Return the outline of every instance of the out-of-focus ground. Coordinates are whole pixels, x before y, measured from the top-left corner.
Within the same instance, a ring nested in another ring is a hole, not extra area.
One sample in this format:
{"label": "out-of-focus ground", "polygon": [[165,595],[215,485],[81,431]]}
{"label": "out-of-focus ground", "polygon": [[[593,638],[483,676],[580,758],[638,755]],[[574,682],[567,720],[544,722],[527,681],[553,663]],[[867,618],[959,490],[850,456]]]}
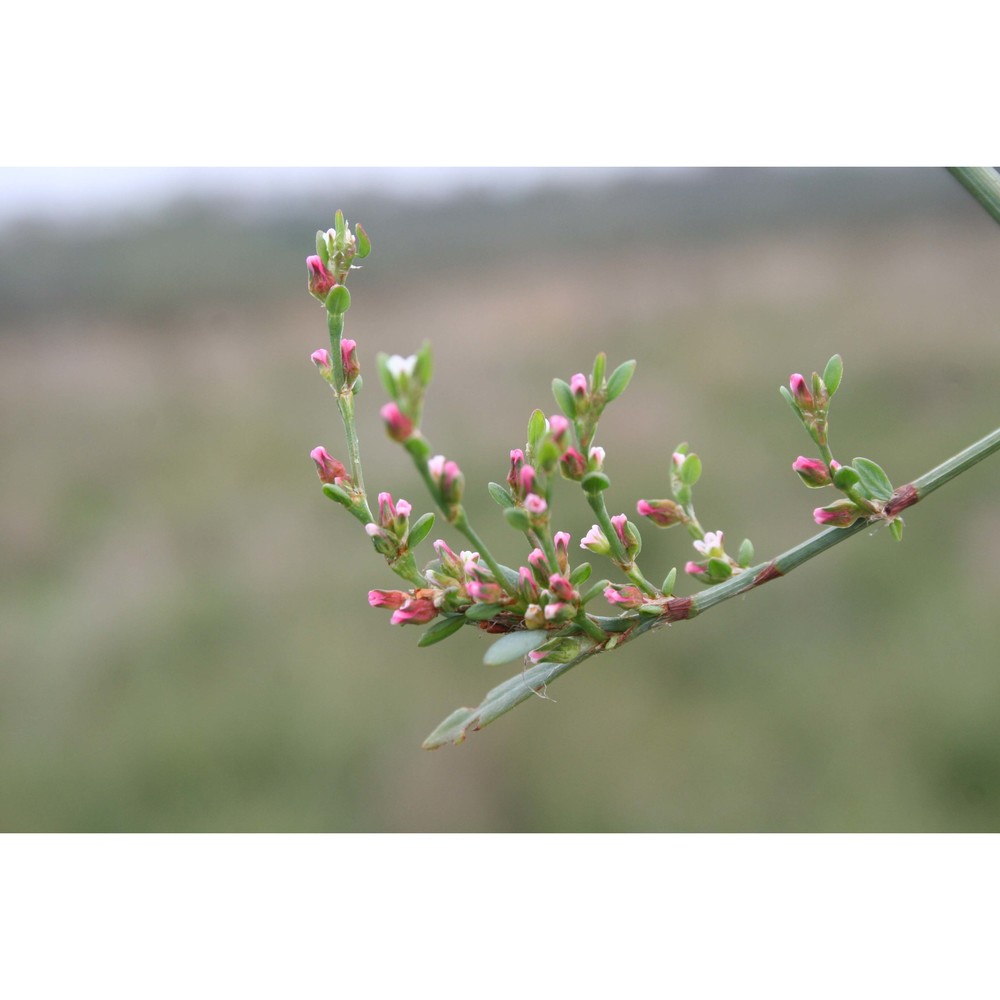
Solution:
{"label": "out-of-focus ground", "polygon": [[[611,511],[633,512],[636,498],[668,495],[667,464],[673,445],[688,440],[706,465],[695,499],[703,522],[736,543],[748,533],[763,559],[814,533],[810,512],[827,494],[803,489],[789,466],[811,443],[776,391],[792,371],[809,372],[840,351],[847,371],[832,414],[834,452],[879,460],[897,485],[925,471],[1000,423],[1000,231],[944,171],[643,171],[604,186],[419,202],[367,196],[341,204],[335,170],[323,195],[256,204],[186,201],[155,217],[133,214],[69,228],[25,220],[0,232],[0,828],[9,831],[974,831],[1000,828],[1000,459],[989,460],[908,512],[904,542],[863,534],[766,588],[587,664],[459,747],[423,753],[419,743],[452,708],[472,704],[515,669],[481,665],[488,637],[470,629],[429,650],[366,603],[367,589],[395,585],[358,524],[322,496],[307,452],[319,443],[344,456],[336,405],[307,358],[325,339],[323,311],[305,292],[304,258],[338,206],[367,229],[376,249],[353,279],[347,334],[357,339],[366,385],[358,400],[367,485],[430,509],[414,471],[380,429],[376,351],[409,353],[430,337],[437,363],[424,426],[436,449],[459,461],[470,485],[469,512],[502,560],[516,566],[527,554],[484,491],[487,479],[502,479],[534,406],[553,412],[550,381],[588,368],[598,350],[640,363],[628,392],[607,410],[598,440],[607,448]],[[693,555],[686,535],[645,529],[642,564],[655,580]],[[575,488],[563,482],[554,504],[557,525],[580,538],[592,521]]]}

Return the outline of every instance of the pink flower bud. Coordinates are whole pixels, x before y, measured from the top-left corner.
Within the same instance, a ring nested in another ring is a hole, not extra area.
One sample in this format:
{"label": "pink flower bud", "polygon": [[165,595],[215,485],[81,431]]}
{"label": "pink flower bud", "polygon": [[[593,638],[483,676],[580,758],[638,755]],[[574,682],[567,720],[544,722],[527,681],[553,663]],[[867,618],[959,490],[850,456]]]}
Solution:
{"label": "pink flower bud", "polygon": [[546,621],[554,623],[559,623],[567,620],[573,617],[576,612],[574,607],[566,602],[558,601],[547,604],[544,609],[544,617]]}
{"label": "pink flower bud", "polygon": [[829,471],[825,463],[820,460],[799,456],[792,465],[793,470],[797,473],[805,485],[811,488],[818,488],[829,484],[831,480]]}
{"label": "pink flower bud", "polygon": [[685,565],[684,569],[686,573],[698,579],[703,582],[710,582],[710,577],[706,567],[698,564],[692,561],[688,561]]}
{"label": "pink flower bud", "polygon": [[360,373],[360,366],[357,354],[355,341],[344,337],[341,342],[341,353],[344,370],[345,380],[345,384],[349,386],[352,385]]}
{"label": "pink flower bud", "polygon": [[464,487],[464,477],[458,465],[453,461],[445,461],[438,482],[442,497],[442,501],[447,505],[457,505],[461,500]]}
{"label": "pink flower bud", "polygon": [[395,611],[391,618],[391,624],[426,624],[437,616],[438,612],[431,599],[423,597],[419,598],[409,598],[402,607]]}
{"label": "pink flower bud", "polygon": [[518,590],[521,596],[527,601],[537,601],[539,594],[539,589],[535,581],[534,576],[529,568],[523,566],[519,568],[519,577]]}
{"label": "pink flower bud", "polygon": [[573,481],[577,481],[582,478],[586,470],[586,463],[581,453],[576,448],[569,448],[560,456],[560,463],[563,474],[569,479]]}
{"label": "pink flower bud", "polygon": [[583,549],[588,550],[601,555],[608,555],[610,552],[610,545],[600,526],[595,524],[581,541],[580,546]]}
{"label": "pink flower bud", "polygon": [[384,526],[390,525],[396,516],[396,509],[391,494],[386,492],[378,493],[379,517],[380,523]]}
{"label": "pink flower bud", "polygon": [[860,517],[864,516],[864,512],[851,501],[846,499],[837,501],[825,507],[814,509],[813,516],[815,521],[818,525],[841,528],[850,526]]}
{"label": "pink flower bud", "polygon": [[364,524],[364,530],[367,535],[372,538],[380,537],[383,535],[383,531],[379,524],[372,522]]}
{"label": "pink flower bud", "polygon": [[605,460],[605,448],[598,446],[590,447],[588,461],[588,471],[602,471]]}
{"label": "pink flower bud", "polygon": [[644,604],[646,599],[638,587],[631,585],[609,585],[603,592],[606,600],[610,603],[628,609],[634,609]]}
{"label": "pink flower bud", "polygon": [[669,499],[649,501],[642,499],[637,502],[637,513],[648,518],[660,527],[668,527],[680,523],[684,523],[687,519],[680,505]]}
{"label": "pink flower bud", "polygon": [[624,513],[611,517],[611,523],[615,530],[623,546],[627,548],[629,543],[626,533],[627,517]]}
{"label": "pink flower bud", "polygon": [[410,516],[412,509],[411,503],[402,498],[396,502],[396,515],[401,519],[406,519]]}
{"label": "pink flower bud", "polygon": [[717,532],[707,532],[702,540],[694,540],[692,544],[695,549],[701,554],[707,557],[712,557],[721,558],[724,554],[724,547],[723,543],[724,533],[721,531]]}
{"label": "pink flower bud", "polygon": [[337,484],[339,480],[347,479],[347,475],[345,467],[341,462],[334,458],[322,447],[317,447],[310,452],[310,456],[316,465],[320,481],[324,483]]}
{"label": "pink flower bud", "polygon": [[466,589],[475,602],[489,604],[499,603],[504,595],[504,591],[498,584],[491,582],[482,582],[473,580],[466,585]]}
{"label": "pink flower bud", "polygon": [[311,360],[322,373],[328,374],[332,367],[332,360],[328,351],[324,349],[318,349],[312,353]]}
{"label": "pink flower bud", "polygon": [[570,426],[569,420],[561,414],[557,414],[549,417],[549,424],[552,437],[556,444],[562,447],[564,438]]}
{"label": "pink flower bud", "polygon": [[571,538],[570,534],[564,531],[557,531],[554,536],[554,542],[558,567],[560,572],[565,574],[568,570],[568,549]]}
{"label": "pink flower bud", "polygon": [[536,476],[536,472],[532,466],[525,464],[520,469],[519,475],[520,493],[522,495],[533,493]]}
{"label": "pink flower bud", "polygon": [[524,464],[524,452],[520,449],[513,449],[510,453],[510,457],[511,467],[507,477],[507,483],[515,497],[519,499],[523,496],[523,492],[521,488],[520,474]]}
{"label": "pink flower bud", "polygon": [[452,577],[460,576],[464,572],[462,559],[457,555],[443,539],[438,539],[433,542],[433,547],[437,553],[443,569]]}
{"label": "pink flower bud", "polygon": [[412,436],[414,428],[413,420],[404,415],[396,403],[391,402],[384,405],[380,412],[385,424],[388,435],[392,440],[402,443],[406,441]]}
{"label": "pink flower bud", "polygon": [[396,610],[402,607],[404,603],[408,600],[410,595],[400,591],[370,590],[368,596],[369,604],[373,607],[383,607]]}
{"label": "pink flower bud", "polygon": [[574,590],[568,579],[559,574],[554,574],[549,578],[548,585],[548,589],[561,601],[571,602],[577,599],[579,596]]}
{"label": "pink flower bud", "polygon": [[528,513],[537,516],[539,516],[547,510],[547,503],[545,499],[531,492],[524,500],[524,506]]}
{"label": "pink flower bud", "polygon": [[800,374],[793,374],[790,378],[790,388],[793,398],[800,409],[807,412],[811,412],[814,407],[814,400],[804,377]]}
{"label": "pink flower bud", "polygon": [[327,270],[321,258],[315,254],[306,258],[308,277],[308,286],[310,293],[321,301],[325,301],[327,295],[336,283],[335,276]]}
{"label": "pink flower bud", "polygon": [[535,576],[538,581],[544,585],[552,573],[552,567],[550,566],[544,553],[540,548],[536,548],[528,555],[528,561],[535,572]]}
{"label": "pink flower bud", "polygon": [[582,373],[578,373],[573,375],[570,382],[570,386],[574,396],[579,399],[587,395],[588,385],[586,376]]}

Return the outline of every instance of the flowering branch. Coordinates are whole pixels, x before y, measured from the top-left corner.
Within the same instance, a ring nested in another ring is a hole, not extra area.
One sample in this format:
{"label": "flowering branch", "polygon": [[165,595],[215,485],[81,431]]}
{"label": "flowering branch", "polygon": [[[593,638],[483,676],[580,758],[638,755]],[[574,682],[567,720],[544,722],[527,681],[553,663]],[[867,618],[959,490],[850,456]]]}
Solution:
{"label": "flowering branch", "polygon": [[[626,390],[637,363],[628,360],[608,374],[605,354],[598,354],[590,373],[552,381],[552,391],[560,412],[547,417],[540,409],[530,414],[525,447],[512,449],[505,483],[490,482],[487,490],[530,549],[516,569],[500,562],[473,528],[463,503],[466,481],[457,463],[433,451],[421,428],[423,403],[433,370],[429,344],[410,357],[377,355],[376,367],[389,401],[380,409],[387,434],[407,451],[439,512],[473,547],[456,553],[441,537],[433,542],[435,557],[418,569],[414,550],[431,532],[436,516],[428,512],[410,523],[411,503],[379,492],[377,517],[372,513],[365,490],[354,409],[362,381],[356,343],[342,336],[351,298],[345,285],[356,259],[367,257],[372,245],[360,225],[353,234],[339,211],[332,229],[317,234],[317,254],[307,259],[309,292],[325,307],[331,348],[314,351],[312,360],[335,394],[345,430],[349,469],[320,446],[311,452],[325,494],[356,516],[391,570],[411,585],[409,590],[370,590],[369,604],[392,611],[392,624],[429,625],[417,645],[434,645],[468,625],[499,636],[483,658],[488,666],[524,660],[522,671],[489,692],[479,707],[456,709],[422,744],[428,749],[462,741],[585,660],[674,622],[689,620],[727,600],[783,576],[820,553],[871,526],[887,525],[896,540],[902,539],[903,511],[1000,448],[1000,428],[909,484],[895,488],[880,465],[861,456],[846,464],[834,458],[830,433],[830,405],[843,379],[843,361],[835,354],[820,373],[794,374],[780,391],[813,442],[819,457],[798,456],[791,467],[808,489],[834,488],[842,497],[813,511],[813,520],[827,529],[767,562],[754,564],[754,546],[745,538],[734,556],[726,551],[723,530],[705,531],[694,507],[693,492],[703,473],[702,460],[683,443],[674,448],[669,467],[670,498],[636,501],[636,513],[657,529],[684,525],[698,558],[685,563],[683,572],[706,587],[690,596],[676,596],[677,568],[672,568],[657,587],[640,568],[641,531],[624,513],[610,514],[604,497],[611,486],[604,450],[593,443],[605,408]],[[607,559],[622,578],[585,585],[593,572],[590,562],[572,563],[570,533],[553,529],[552,488],[556,476],[578,483],[596,519],[578,548]],[[979,185],[1000,209],[1000,183],[957,167],[961,183]],[[596,614],[590,604],[602,596],[614,614]]]}

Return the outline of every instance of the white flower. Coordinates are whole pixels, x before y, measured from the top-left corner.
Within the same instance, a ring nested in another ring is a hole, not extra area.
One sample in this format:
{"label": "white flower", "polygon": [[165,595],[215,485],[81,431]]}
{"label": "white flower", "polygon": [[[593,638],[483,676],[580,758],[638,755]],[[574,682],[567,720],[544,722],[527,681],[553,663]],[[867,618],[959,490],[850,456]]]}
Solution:
{"label": "white flower", "polygon": [[702,540],[695,540],[693,543],[694,548],[705,557],[720,557],[724,554],[723,543],[723,531],[717,532],[707,532]]}
{"label": "white flower", "polygon": [[412,376],[416,365],[417,359],[416,355],[412,355],[405,358],[399,355],[393,355],[388,358],[387,365],[388,369],[394,380],[396,380],[404,373],[408,376]]}

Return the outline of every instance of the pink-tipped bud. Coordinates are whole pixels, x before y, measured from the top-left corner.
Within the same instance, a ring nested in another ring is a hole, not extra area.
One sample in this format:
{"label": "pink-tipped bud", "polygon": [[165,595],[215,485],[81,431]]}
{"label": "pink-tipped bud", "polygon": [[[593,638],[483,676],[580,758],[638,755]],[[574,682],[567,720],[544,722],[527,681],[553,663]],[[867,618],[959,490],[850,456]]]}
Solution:
{"label": "pink-tipped bud", "polygon": [[507,478],[507,483],[515,497],[519,499],[523,496],[520,477],[521,471],[524,465],[524,452],[520,449],[513,449],[510,453],[510,458],[511,466]]}
{"label": "pink-tipped bud", "polygon": [[545,513],[547,509],[547,503],[544,498],[533,493],[529,493],[524,501],[524,506],[528,513],[535,516],[539,516]]}
{"label": "pink-tipped bud", "polygon": [[703,582],[712,582],[706,567],[698,564],[692,561],[688,561],[685,565],[684,569],[686,573],[698,579]]}
{"label": "pink-tipped bud", "polygon": [[525,464],[520,469],[519,475],[520,495],[525,495],[533,492],[536,478],[536,474],[535,470],[532,466]]}
{"label": "pink-tipped bud", "polygon": [[843,528],[851,525],[866,513],[849,500],[845,499],[835,502],[825,507],[815,509],[813,515],[815,522],[822,526]]}
{"label": "pink-tipped bud", "polygon": [[574,395],[578,401],[582,398],[586,396],[588,389],[588,384],[586,376],[582,373],[578,373],[573,375],[570,381],[570,387]]}
{"label": "pink-tipped bud", "polygon": [[443,503],[447,505],[457,505],[461,500],[464,488],[464,477],[457,463],[453,461],[446,461],[443,466],[438,481]]}
{"label": "pink-tipped bud", "polygon": [[552,574],[552,568],[549,564],[544,552],[539,548],[535,548],[528,556],[528,561],[535,572],[535,576],[539,583],[544,585]]}
{"label": "pink-tipped bud", "polygon": [[549,425],[552,438],[559,447],[563,446],[565,437],[570,427],[570,423],[568,419],[560,413],[549,417]]}
{"label": "pink-tipped bud", "polygon": [[561,601],[555,601],[547,604],[544,608],[544,617],[547,622],[558,624],[568,620],[574,616],[576,612],[575,608],[572,604]]}
{"label": "pink-tipped bud", "polygon": [[400,591],[371,590],[368,594],[368,598],[369,604],[373,607],[382,607],[397,611],[409,599],[410,595]]}
{"label": "pink-tipped bud", "polygon": [[473,580],[467,583],[466,588],[469,594],[475,602],[489,604],[499,603],[503,597],[504,593],[503,589],[498,584],[491,582],[484,582]]}
{"label": "pink-tipped bud", "polygon": [[455,577],[459,577],[464,574],[463,561],[450,547],[444,539],[438,539],[433,542],[433,547],[437,553],[439,559],[443,570],[450,576]]}
{"label": "pink-tipped bud", "polygon": [[408,518],[412,511],[412,507],[410,503],[404,499],[400,498],[396,503],[396,513],[397,517],[404,520]]}
{"label": "pink-tipped bud", "polygon": [[611,522],[623,546],[627,548],[629,543],[626,530],[627,522],[627,516],[624,513],[611,517]]}
{"label": "pink-tipped bud", "polygon": [[557,531],[554,536],[554,543],[557,562],[560,573],[567,574],[569,561],[568,556],[568,549],[571,538],[570,534],[564,531]]}
{"label": "pink-tipped bud", "polygon": [[581,541],[580,548],[591,551],[597,554],[604,555],[610,554],[610,545],[607,538],[599,525],[595,524]]}
{"label": "pink-tipped bud", "polygon": [[430,598],[409,598],[403,606],[394,612],[391,618],[391,624],[426,624],[438,615],[438,611]]}
{"label": "pink-tipped bud", "polygon": [[548,588],[560,601],[571,602],[577,600],[579,596],[575,591],[567,578],[559,574],[553,574],[548,581]]}
{"label": "pink-tipped bud", "polygon": [[316,465],[320,481],[324,483],[336,484],[347,477],[346,469],[341,462],[329,455],[324,447],[316,447],[310,452],[310,456]]}
{"label": "pink-tipped bud", "polygon": [[332,360],[328,351],[324,349],[318,349],[311,354],[311,360],[323,375],[328,375],[332,368]]}
{"label": "pink-tipped bud", "polygon": [[413,421],[402,412],[396,403],[391,402],[384,405],[380,410],[388,435],[392,440],[402,443],[406,441],[412,436],[414,428]]}
{"label": "pink-tipped bud", "polygon": [[569,448],[560,456],[560,464],[563,475],[567,478],[573,481],[579,481],[587,470],[585,461],[581,453],[576,448]]}
{"label": "pink-tipped bud", "polygon": [[637,513],[648,518],[655,524],[661,527],[669,527],[679,523],[684,523],[687,519],[681,506],[672,500],[666,499],[649,501],[642,499],[637,502]]}
{"label": "pink-tipped bud", "polygon": [[341,342],[341,353],[344,370],[345,384],[349,386],[352,385],[360,373],[360,364],[358,359],[355,341],[344,337]]}
{"label": "pink-tipped bud", "polygon": [[539,589],[532,572],[528,567],[523,566],[519,568],[519,577],[518,590],[521,597],[530,602],[536,601],[539,595]]}
{"label": "pink-tipped bud", "polygon": [[315,254],[306,258],[308,277],[308,287],[311,294],[321,301],[325,301],[327,296],[336,283],[335,276],[327,270],[321,258]]}
{"label": "pink-tipped bud", "polygon": [[603,592],[606,600],[610,603],[626,609],[636,609],[645,603],[644,596],[637,586],[630,585],[609,585]]}
{"label": "pink-tipped bud", "polygon": [[807,412],[811,412],[814,407],[814,400],[805,378],[800,374],[796,373],[791,376],[789,382],[791,393],[796,403],[800,409]]}
{"label": "pink-tipped bud", "polygon": [[606,452],[604,448],[599,446],[594,446],[589,449],[588,463],[587,464],[588,471],[601,471],[604,465]]}
{"label": "pink-tipped bud", "polygon": [[820,460],[799,456],[791,466],[798,475],[805,485],[811,488],[817,488],[827,485],[832,481],[829,470],[825,463]]}

